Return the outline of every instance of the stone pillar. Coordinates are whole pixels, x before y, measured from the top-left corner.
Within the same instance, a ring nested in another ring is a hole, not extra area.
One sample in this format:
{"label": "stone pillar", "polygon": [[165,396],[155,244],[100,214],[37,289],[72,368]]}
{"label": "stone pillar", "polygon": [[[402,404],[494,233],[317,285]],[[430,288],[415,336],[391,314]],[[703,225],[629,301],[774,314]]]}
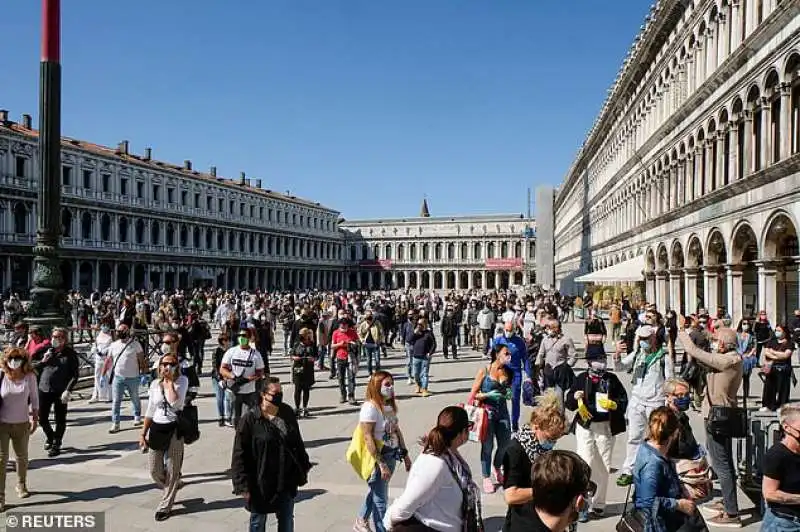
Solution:
{"label": "stone pillar", "polygon": [[112,273],[111,286],[113,290],[119,289],[118,288],[118,273],[119,263],[115,262],[114,262],[112,266]]}
{"label": "stone pillar", "polygon": [[474,287],[473,271],[467,271],[468,278],[467,281],[467,288],[471,291]]}
{"label": "stone pillar", "polygon": [[717,25],[718,29],[717,33],[718,37],[718,59],[717,66],[721,65],[726,59],[730,52],[729,47],[730,43],[727,37],[728,35],[726,16],[726,13],[719,13],[717,20]]}
{"label": "stone pillar", "polygon": [[743,266],[738,264],[730,264],[726,266],[727,282],[727,307],[728,311],[731,316],[733,325],[737,324],[743,318]]}
{"label": "stone pillar", "polygon": [[684,268],[684,289],[685,293],[684,302],[685,310],[686,314],[690,314],[696,312],[697,302],[697,286],[698,270],[694,268]]}
{"label": "stone pillar", "polygon": [[481,272],[482,278],[482,287],[480,287],[484,290],[486,290],[487,282],[487,272],[488,271],[484,270]]}
{"label": "stone pillar", "polygon": [[715,178],[714,165],[714,146],[715,142],[713,137],[711,137],[706,139],[705,144],[706,145],[705,152],[705,167],[703,175],[703,184],[701,194],[705,195],[714,189]]}
{"label": "stone pillar", "polygon": [[731,34],[730,51],[731,53],[737,49],[741,42],[741,13],[740,0],[732,0],[731,5],[731,18],[730,22],[731,26]]}
{"label": "stone pillar", "polygon": [[649,272],[645,274],[646,282],[646,302],[649,304],[656,302],[656,278],[654,272]]}
{"label": "stone pillar", "polygon": [[761,98],[760,102],[761,106],[761,126],[760,135],[761,139],[760,154],[760,169],[764,169],[772,163],[772,137],[770,133],[771,129],[771,106],[769,100],[766,98]]}
{"label": "stone pillar", "polygon": [[686,158],[686,170],[684,176],[684,194],[686,203],[689,203],[695,199],[694,175],[695,173],[695,162],[696,158],[692,152],[688,152]]}
{"label": "stone pillar", "polygon": [[[72,285],[74,289],[78,289],[80,286],[80,269],[81,261],[74,261],[73,270],[73,285]],[[133,266],[130,271],[133,272]]]}
{"label": "stone pillar", "polygon": [[715,266],[708,266],[704,268],[705,298],[703,305],[710,312],[714,312],[719,305],[718,284],[719,280],[718,275],[718,268]]}
{"label": "stone pillar", "polygon": [[776,265],[771,262],[764,261],[756,263],[758,270],[758,298],[759,310],[766,310],[768,318],[772,324],[777,323],[777,311],[776,307],[777,297],[777,281],[776,283],[777,272]]}
{"label": "stone pillar", "polygon": [[701,146],[695,146],[695,169],[693,179],[693,198],[696,199],[700,197],[703,193],[701,186],[702,176],[705,168],[703,168],[705,159],[703,149]]}
{"label": "stone pillar", "polygon": [[660,312],[665,313],[667,308],[669,307],[669,294],[667,276],[666,272],[656,272],[655,276],[656,282],[656,307]]}
{"label": "stone pillar", "polygon": [[716,145],[717,143],[716,166],[713,189],[715,190],[725,186],[725,147],[726,133],[729,128],[726,124],[726,129],[720,129],[717,134]]}
{"label": "stone pillar", "polygon": [[673,309],[677,312],[685,313],[684,308],[683,295],[681,292],[681,280],[683,272],[680,270],[675,269],[669,271],[669,299],[670,301],[669,308]]}
{"label": "stone pillar", "polygon": [[713,32],[711,25],[714,21],[710,21],[709,27],[707,28],[706,41],[706,70],[705,68],[706,77],[710,77],[716,69],[716,61],[717,47],[715,44]]}
{"label": "stone pillar", "polygon": [[780,88],[781,98],[780,135],[780,159],[784,160],[790,156],[791,152],[791,129],[790,124],[792,119],[791,104],[791,84],[787,83],[783,83]]}
{"label": "stone pillar", "polygon": [[729,183],[736,181],[739,178],[738,169],[739,131],[738,120],[735,120],[729,124],[729,157],[727,181]]}
{"label": "stone pillar", "polygon": [[743,147],[743,175],[740,177],[747,177],[752,173],[753,169],[753,113],[749,110],[744,110],[744,128],[743,132],[744,136]]}

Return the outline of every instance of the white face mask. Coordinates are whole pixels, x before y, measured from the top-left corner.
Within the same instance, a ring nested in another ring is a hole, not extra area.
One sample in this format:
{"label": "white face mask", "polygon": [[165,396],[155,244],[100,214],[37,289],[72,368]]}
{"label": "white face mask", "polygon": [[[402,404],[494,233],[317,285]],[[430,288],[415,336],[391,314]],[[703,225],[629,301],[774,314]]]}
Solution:
{"label": "white face mask", "polygon": [[51,342],[52,347],[56,349],[60,348],[62,345],[62,340],[58,339],[52,339]]}
{"label": "white face mask", "polygon": [[172,348],[171,344],[162,344],[161,346],[161,350],[162,354],[169,354],[172,352]]}
{"label": "white face mask", "polygon": [[8,361],[8,366],[12,369],[18,369],[23,365],[23,361],[20,359],[13,359]]}

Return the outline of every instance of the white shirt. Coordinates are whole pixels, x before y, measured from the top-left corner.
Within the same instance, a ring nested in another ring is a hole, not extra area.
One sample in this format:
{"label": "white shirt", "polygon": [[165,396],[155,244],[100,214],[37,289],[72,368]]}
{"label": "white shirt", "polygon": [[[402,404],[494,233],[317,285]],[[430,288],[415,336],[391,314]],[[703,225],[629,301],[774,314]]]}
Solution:
{"label": "white shirt", "polygon": [[[242,377],[249,378],[256,374],[256,370],[263,370],[265,366],[261,354],[254,348],[249,346],[245,349],[239,346],[235,346],[228,349],[224,355],[221,364],[229,366],[231,369],[234,377]],[[254,380],[240,387],[238,394],[243,394],[254,393],[256,390],[256,384]]]}
{"label": "white shirt", "polygon": [[383,522],[387,529],[391,529],[391,525],[405,521],[413,516],[426,526],[442,532],[461,532],[462,528],[461,506],[463,494],[444,459],[430,454],[422,454],[413,462],[404,491],[392,504],[387,511]]}
{"label": "white shirt", "polygon": [[183,408],[188,388],[188,378],[182,374],[176,381],[175,386],[177,394],[177,400],[173,403],[168,403],[164,392],[161,385],[161,378],[152,382],[149,389],[148,402],[145,415],[146,418],[151,418],[155,423],[166,424],[177,421],[177,412]]}
{"label": "white shirt", "polygon": [[112,356],[115,377],[128,378],[138,377],[140,373],[139,369],[138,356],[145,354],[141,345],[136,339],[127,339],[123,340],[119,339],[111,343],[108,347],[107,354]]}
{"label": "white shirt", "polygon": [[397,417],[390,406],[385,406],[382,414],[371,401],[367,401],[362,404],[359,416],[359,423],[374,423],[373,432],[373,437],[376,441],[380,441],[392,448],[397,448],[399,445],[399,440],[396,433],[398,422]]}

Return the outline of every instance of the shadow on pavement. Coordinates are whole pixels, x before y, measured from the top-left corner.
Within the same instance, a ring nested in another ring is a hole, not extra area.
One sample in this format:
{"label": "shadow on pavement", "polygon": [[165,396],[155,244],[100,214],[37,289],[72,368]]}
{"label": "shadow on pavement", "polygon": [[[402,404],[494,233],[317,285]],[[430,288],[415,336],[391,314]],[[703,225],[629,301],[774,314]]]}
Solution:
{"label": "shadow on pavement", "polygon": [[[127,495],[141,493],[152,490],[158,491],[155,484],[151,483],[144,484],[125,487],[117,486],[106,486],[94,488],[79,492],[55,491],[41,490],[43,491],[31,490],[33,501],[19,504],[13,504],[14,509],[37,506],[67,504],[78,502],[90,502],[102,499],[108,499],[120,497]],[[52,495],[61,497],[62,498],[51,500],[39,500],[39,496],[45,496]]]}
{"label": "shadow on pavement", "polygon": [[346,437],[338,437],[319,439],[305,442],[306,449],[310,449],[322,447],[329,445],[333,445],[338,443],[349,442],[351,439],[350,435]]}

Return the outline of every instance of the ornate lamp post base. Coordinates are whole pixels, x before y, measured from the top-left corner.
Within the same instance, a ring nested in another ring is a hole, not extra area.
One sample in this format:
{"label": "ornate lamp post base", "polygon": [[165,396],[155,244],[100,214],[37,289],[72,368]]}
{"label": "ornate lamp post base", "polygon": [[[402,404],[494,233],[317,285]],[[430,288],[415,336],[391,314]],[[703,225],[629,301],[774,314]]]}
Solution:
{"label": "ornate lamp post base", "polygon": [[65,307],[65,298],[62,290],[63,282],[56,247],[37,244],[34,248],[34,263],[33,286],[30,293],[31,303],[26,321],[31,325],[38,325],[48,332],[54,327],[64,325],[67,311]]}

